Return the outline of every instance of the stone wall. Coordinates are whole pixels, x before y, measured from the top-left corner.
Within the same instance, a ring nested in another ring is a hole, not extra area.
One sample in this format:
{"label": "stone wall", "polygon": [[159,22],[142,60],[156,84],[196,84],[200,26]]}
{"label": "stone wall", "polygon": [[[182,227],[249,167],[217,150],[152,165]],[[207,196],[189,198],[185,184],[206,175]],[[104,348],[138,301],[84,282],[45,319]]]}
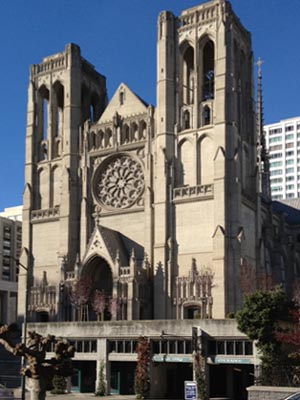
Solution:
{"label": "stone wall", "polygon": [[200,328],[207,334],[212,337],[226,337],[247,338],[247,336],[238,330],[236,321],[233,319],[220,320],[214,319],[206,319],[202,320],[153,320],[131,321],[79,322],[43,323],[28,323],[28,330],[32,331],[34,330],[43,335],[52,334],[56,336],[61,336],[66,338],[70,337],[74,338],[79,337],[83,338],[87,337],[91,338],[132,337],[137,337],[141,335],[152,337],[160,337],[162,330],[172,336],[189,337],[192,335],[192,327],[196,326]]}
{"label": "stone wall", "polygon": [[290,387],[281,387],[261,386],[252,386],[248,388],[247,387],[248,393],[248,400],[282,400],[288,396],[292,394],[297,392],[300,388]]}

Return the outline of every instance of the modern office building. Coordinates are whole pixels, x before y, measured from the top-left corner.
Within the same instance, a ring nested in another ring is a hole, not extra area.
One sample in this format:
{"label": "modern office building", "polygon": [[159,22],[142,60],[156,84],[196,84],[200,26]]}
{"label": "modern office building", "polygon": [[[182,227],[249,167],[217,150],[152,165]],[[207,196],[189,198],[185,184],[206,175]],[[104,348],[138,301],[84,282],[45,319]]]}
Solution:
{"label": "modern office building", "polygon": [[[68,44],[62,52],[47,57],[31,67],[29,83],[26,137],[25,184],[23,202],[23,247],[20,261],[28,268],[28,280],[24,270],[20,271],[18,312],[20,320],[27,313],[31,328],[41,333],[67,337],[76,344],[75,365],[78,371],[76,385],[83,391],[94,391],[101,362],[105,364],[105,379],[108,393],[133,394],[133,378],[136,360],[135,345],[139,335],[146,335],[151,343],[150,398],[182,398],[184,380],[192,379],[192,326],[201,329],[210,397],[246,398],[245,387],[253,382],[254,365],[259,362],[251,343],[237,330],[235,321],[226,319],[241,307],[244,293],[271,282],[281,282],[289,292],[299,271],[299,225],[285,222],[284,213],[275,213],[264,184],[266,172],[256,160],[266,161],[263,143],[256,149],[262,138],[261,126],[257,131],[253,106],[253,67],[251,38],[225,0],[214,0],[184,11],[177,17],[168,11],[160,12],[157,25],[157,103],[155,107],[142,100],[123,82],[109,101],[106,92],[106,79],[83,57],[77,44]],[[78,281],[88,295],[84,304],[79,304],[74,293]],[[101,321],[97,321],[94,298],[100,291],[102,301]],[[29,295],[26,310],[26,287]]]}
{"label": "modern office building", "polygon": [[272,199],[276,200],[296,198],[300,197],[300,117],[295,117],[293,118],[285,119],[276,123],[265,125],[264,130],[266,142],[266,146],[268,150],[270,163],[270,178]]}

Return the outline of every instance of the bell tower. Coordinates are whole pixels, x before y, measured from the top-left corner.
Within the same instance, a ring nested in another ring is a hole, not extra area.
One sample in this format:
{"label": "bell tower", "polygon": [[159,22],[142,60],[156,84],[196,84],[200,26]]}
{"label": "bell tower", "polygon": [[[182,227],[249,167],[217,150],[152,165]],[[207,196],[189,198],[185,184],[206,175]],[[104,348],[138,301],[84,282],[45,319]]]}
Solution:
{"label": "bell tower", "polygon": [[[157,117],[155,179],[157,186],[155,190],[155,267],[157,283],[154,289],[156,296],[156,317],[175,318],[184,318],[193,314],[223,319],[229,312],[234,312],[241,302],[240,269],[241,259],[245,259],[255,269],[256,224],[255,220],[256,194],[256,135],[254,121],[251,37],[234,14],[229,3],[223,0],[213,0],[183,11],[177,19],[169,12],[161,13],[158,20],[157,55]],[[200,286],[189,292],[194,282],[187,283],[193,275],[199,282],[204,270],[210,271],[211,286],[202,294]],[[165,295],[166,307],[162,308],[160,299]],[[240,238],[246,237],[248,244]]]}
{"label": "bell tower", "polygon": [[[41,63],[31,66],[28,93],[25,165],[25,187],[23,201],[23,245],[27,251],[22,258],[23,264],[28,266],[29,276],[35,276],[35,283],[47,273],[47,280],[50,286],[51,281],[56,282],[62,258],[67,262],[66,269],[74,265],[79,246],[81,187],[80,161],[82,148],[82,127],[85,121],[90,120],[94,121],[99,119],[107,103],[106,86],[105,78],[95,71],[94,67],[81,56],[79,47],[74,44],[67,44],[63,52],[44,58]],[[58,296],[53,295],[50,309],[44,312],[55,313]],[[19,313],[24,312],[24,300],[20,294],[19,299]],[[25,278],[20,275],[20,286],[25,285]],[[30,307],[34,311],[34,303]]]}

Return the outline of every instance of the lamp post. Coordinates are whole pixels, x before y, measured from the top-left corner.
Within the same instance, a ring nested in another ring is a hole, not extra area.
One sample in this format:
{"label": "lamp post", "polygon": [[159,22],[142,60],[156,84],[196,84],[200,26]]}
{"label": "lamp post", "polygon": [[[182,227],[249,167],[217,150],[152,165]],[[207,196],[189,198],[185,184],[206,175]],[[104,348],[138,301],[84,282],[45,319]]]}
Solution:
{"label": "lamp post", "polygon": [[[29,278],[28,267],[24,266],[19,260],[13,256],[9,257],[14,261],[15,261],[16,265],[22,267],[26,272],[25,296],[25,309],[23,319],[23,340],[26,347],[27,331],[27,315],[28,311],[29,295]],[[25,400],[26,387],[25,384],[25,375],[22,375],[21,396],[22,400]],[[22,367],[25,367],[26,365],[25,357],[23,357]]]}

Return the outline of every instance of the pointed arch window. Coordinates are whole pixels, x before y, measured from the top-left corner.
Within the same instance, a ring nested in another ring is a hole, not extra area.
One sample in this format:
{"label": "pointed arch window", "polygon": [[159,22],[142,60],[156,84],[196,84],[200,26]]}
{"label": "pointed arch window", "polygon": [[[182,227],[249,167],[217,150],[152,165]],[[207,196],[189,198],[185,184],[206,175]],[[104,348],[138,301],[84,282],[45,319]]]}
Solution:
{"label": "pointed arch window", "polygon": [[49,177],[46,170],[42,169],[38,171],[37,185],[38,189],[38,193],[36,207],[38,209],[45,209],[49,207],[49,203],[48,202],[49,198],[48,185],[49,181]]}
{"label": "pointed arch window", "polygon": [[91,122],[95,122],[99,119],[100,115],[100,111],[99,107],[100,101],[99,96],[96,94],[98,93],[92,93],[89,108],[89,118]]}
{"label": "pointed arch window", "polygon": [[190,45],[185,51],[183,57],[183,103],[186,104],[193,104],[194,100],[194,87],[195,83],[194,68],[194,50]]}
{"label": "pointed arch window", "polygon": [[214,149],[213,142],[210,137],[204,135],[198,140],[197,145],[197,185],[203,185],[212,184],[214,179],[214,164],[213,160],[214,156]]}
{"label": "pointed arch window", "polygon": [[99,132],[98,130],[97,137],[97,148],[103,148],[104,146],[104,136],[105,136],[103,131],[101,129]]}
{"label": "pointed arch window", "polygon": [[207,105],[206,105],[203,110],[203,125],[210,125],[211,123],[211,111],[209,106]]}
{"label": "pointed arch window", "polygon": [[125,144],[129,143],[130,135],[130,130],[128,124],[124,124],[122,132],[122,137],[121,144]]}
{"label": "pointed arch window", "polygon": [[120,105],[123,105],[125,100],[125,93],[123,89],[121,91],[120,89],[119,96],[119,101]]}
{"label": "pointed arch window", "polygon": [[214,56],[215,58],[214,44],[210,39],[203,47],[203,69],[202,92],[202,100],[214,99],[214,87],[215,73]]}
{"label": "pointed arch window", "polygon": [[104,138],[104,147],[111,147],[112,143],[112,130],[109,128],[108,127],[105,131]]}
{"label": "pointed arch window", "polygon": [[39,123],[41,135],[41,139],[45,141],[47,140],[48,119],[49,107],[49,91],[44,85],[40,88],[39,92],[40,98],[40,104]]}
{"label": "pointed arch window", "polygon": [[92,104],[90,104],[89,109],[89,118],[91,122],[94,122],[95,118],[94,108]]}
{"label": "pointed arch window", "polygon": [[56,82],[53,87],[55,96],[54,95],[53,114],[54,137],[57,137],[62,135],[63,127],[63,123],[64,101],[64,89],[63,85],[59,82]]}
{"label": "pointed arch window", "polygon": [[50,193],[50,207],[55,207],[60,205],[61,187],[61,181],[62,171],[60,167],[56,166],[51,170],[50,181],[51,188]]}
{"label": "pointed arch window", "polygon": [[43,106],[42,104],[43,112],[43,116],[42,127],[43,125],[42,131],[42,135],[44,140],[46,140],[47,136],[48,118],[48,100],[47,98],[43,98]]}
{"label": "pointed arch window", "polygon": [[191,128],[190,119],[190,112],[187,110],[185,110],[183,116],[183,123],[184,129],[189,129]]}
{"label": "pointed arch window", "polygon": [[195,170],[193,166],[193,146],[192,141],[184,139],[179,144],[178,149],[179,171],[178,182],[178,186],[193,186],[195,183]]}
{"label": "pointed arch window", "polygon": [[134,121],[131,126],[131,141],[133,142],[138,140],[138,126]]}
{"label": "pointed arch window", "polygon": [[139,140],[142,140],[146,138],[147,126],[146,122],[142,120],[142,121],[139,122]]}
{"label": "pointed arch window", "polygon": [[95,132],[91,132],[90,135],[89,151],[90,150],[95,150],[96,148],[96,136]]}

